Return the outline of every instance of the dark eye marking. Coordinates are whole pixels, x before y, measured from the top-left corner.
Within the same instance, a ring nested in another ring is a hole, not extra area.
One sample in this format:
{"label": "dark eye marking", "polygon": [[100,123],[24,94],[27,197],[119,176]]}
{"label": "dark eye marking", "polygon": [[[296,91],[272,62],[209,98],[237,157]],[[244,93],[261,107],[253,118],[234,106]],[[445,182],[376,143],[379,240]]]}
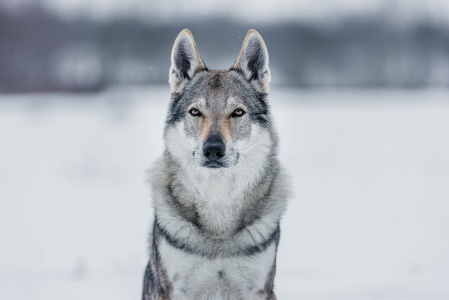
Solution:
{"label": "dark eye marking", "polygon": [[193,108],[189,110],[189,114],[195,117],[199,117],[203,115],[202,114],[198,109],[194,108]]}
{"label": "dark eye marking", "polygon": [[235,109],[231,115],[231,117],[239,117],[243,116],[246,112],[242,109],[239,108]]}
{"label": "dark eye marking", "polygon": [[261,111],[256,112],[250,114],[252,115],[255,116],[264,115],[265,115],[269,112],[266,110],[263,110]]}

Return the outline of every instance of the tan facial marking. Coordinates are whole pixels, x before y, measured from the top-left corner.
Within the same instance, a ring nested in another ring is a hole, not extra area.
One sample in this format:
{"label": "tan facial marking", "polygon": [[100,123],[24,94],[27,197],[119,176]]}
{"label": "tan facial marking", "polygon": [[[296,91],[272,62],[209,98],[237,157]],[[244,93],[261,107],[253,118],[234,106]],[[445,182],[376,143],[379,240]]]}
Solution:
{"label": "tan facial marking", "polygon": [[211,123],[210,118],[204,117],[203,116],[200,122],[200,127],[199,132],[200,140],[203,144],[206,141],[209,134],[210,130],[212,126],[212,121]]}
{"label": "tan facial marking", "polygon": [[231,118],[226,117],[228,116],[224,116],[221,118],[220,131],[224,142],[226,145],[228,141],[232,140],[232,135]]}

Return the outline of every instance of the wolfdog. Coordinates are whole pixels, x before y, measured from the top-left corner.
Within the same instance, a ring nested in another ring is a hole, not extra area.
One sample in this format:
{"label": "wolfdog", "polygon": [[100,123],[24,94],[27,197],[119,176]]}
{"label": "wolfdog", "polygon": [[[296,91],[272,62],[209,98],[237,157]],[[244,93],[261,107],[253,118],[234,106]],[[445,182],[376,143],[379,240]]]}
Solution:
{"label": "wolfdog", "polygon": [[165,153],[149,170],[155,216],[150,239],[150,258],[145,273],[143,292],[143,300],[180,299],[276,299],[273,289],[276,267],[276,256],[280,235],[280,219],[285,209],[289,193],[287,176],[281,167],[277,157],[278,138],[272,121],[267,98],[270,79],[269,59],[266,46],[260,34],[253,29],[248,32],[236,62],[229,70],[208,70],[200,56],[191,32],[185,28],[178,36],[172,49],[169,81],[172,93],[164,131]]}

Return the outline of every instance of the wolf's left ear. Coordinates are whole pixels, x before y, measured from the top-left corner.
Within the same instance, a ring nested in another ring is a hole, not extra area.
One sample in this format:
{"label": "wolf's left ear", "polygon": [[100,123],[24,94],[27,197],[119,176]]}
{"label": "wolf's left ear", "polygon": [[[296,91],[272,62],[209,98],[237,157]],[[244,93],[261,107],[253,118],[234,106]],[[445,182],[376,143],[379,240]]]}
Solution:
{"label": "wolf's left ear", "polygon": [[173,46],[171,57],[171,65],[169,73],[169,82],[171,86],[172,92],[180,92],[184,87],[186,82],[188,82],[196,72],[207,68],[200,56],[192,34],[188,29],[185,29],[180,32]]}
{"label": "wolf's left ear", "polygon": [[271,78],[268,64],[269,62],[269,58],[267,48],[260,34],[252,28],[248,33],[243,43],[239,56],[231,70],[237,70],[242,72],[247,80],[253,84],[256,89],[263,92],[267,92]]}

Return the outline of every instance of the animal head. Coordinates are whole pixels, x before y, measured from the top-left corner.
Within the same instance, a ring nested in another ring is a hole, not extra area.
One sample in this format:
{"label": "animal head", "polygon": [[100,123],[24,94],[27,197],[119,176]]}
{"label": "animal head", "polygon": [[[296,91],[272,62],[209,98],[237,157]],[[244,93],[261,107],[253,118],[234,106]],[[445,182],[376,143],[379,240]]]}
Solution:
{"label": "animal head", "polygon": [[171,65],[169,73],[169,81],[172,92],[165,132],[166,148],[169,155],[181,165],[187,167],[214,170],[222,170],[244,166],[252,168],[264,167],[269,156],[274,154],[276,143],[276,136],[273,129],[267,99],[267,93],[270,80],[269,60],[266,46],[260,34],[253,29],[248,32],[236,62],[229,70],[208,70],[199,53],[191,32],[186,29],[180,33],[175,41],[171,56]]}

